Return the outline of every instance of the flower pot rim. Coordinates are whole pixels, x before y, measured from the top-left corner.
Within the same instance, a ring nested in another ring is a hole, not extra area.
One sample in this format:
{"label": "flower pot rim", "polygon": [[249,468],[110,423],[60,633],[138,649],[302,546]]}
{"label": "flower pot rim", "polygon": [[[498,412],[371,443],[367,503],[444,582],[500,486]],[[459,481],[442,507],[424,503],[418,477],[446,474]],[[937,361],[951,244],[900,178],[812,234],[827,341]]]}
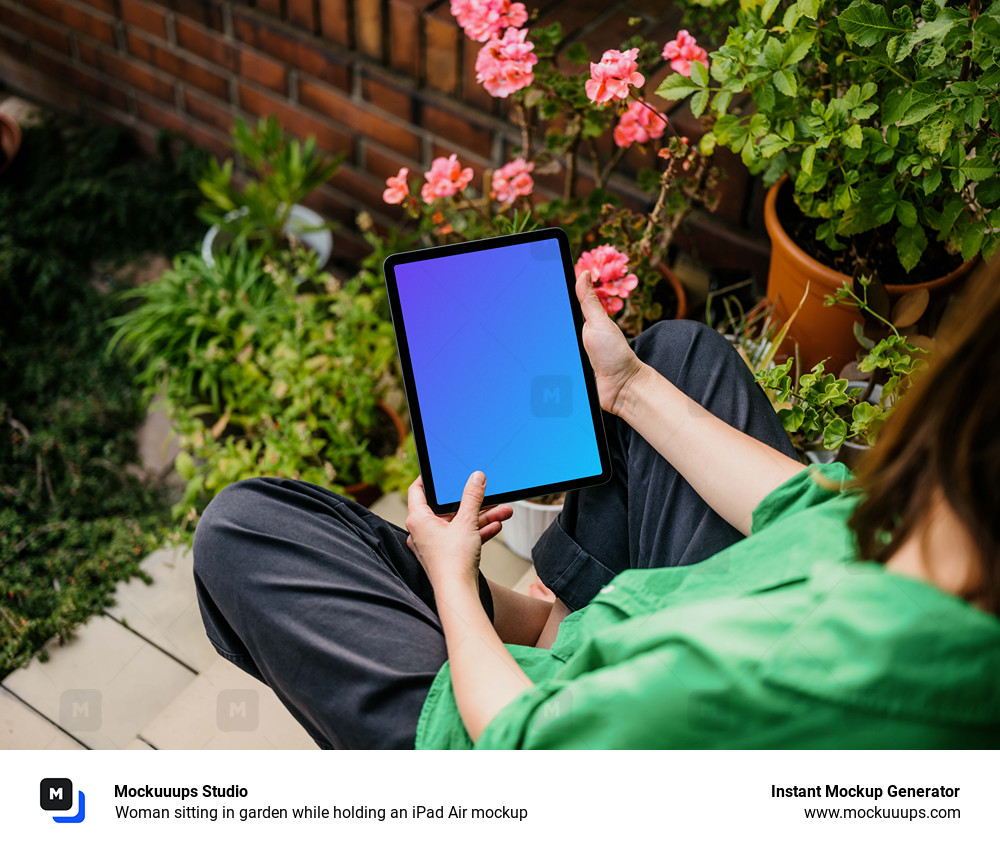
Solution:
{"label": "flower pot rim", "polygon": [[[319,256],[320,268],[324,268],[332,253],[332,236],[328,230],[318,230],[299,234],[303,242]],[[293,204],[286,230],[293,232],[291,225],[294,220],[305,223],[310,227],[320,227],[327,222],[319,212],[300,204]],[[206,232],[201,244],[201,258],[211,269],[215,263],[212,247],[220,231],[219,225],[212,225]],[[248,212],[245,206],[226,213],[224,221],[232,221]]]}
{"label": "flower pot rim", "polygon": [[3,140],[7,140],[8,144],[2,145],[6,155],[4,160],[0,165],[0,174],[3,174],[16,158],[22,143],[22,132],[19,124],[15,119],[3,112],[0,112],[0,145]]}

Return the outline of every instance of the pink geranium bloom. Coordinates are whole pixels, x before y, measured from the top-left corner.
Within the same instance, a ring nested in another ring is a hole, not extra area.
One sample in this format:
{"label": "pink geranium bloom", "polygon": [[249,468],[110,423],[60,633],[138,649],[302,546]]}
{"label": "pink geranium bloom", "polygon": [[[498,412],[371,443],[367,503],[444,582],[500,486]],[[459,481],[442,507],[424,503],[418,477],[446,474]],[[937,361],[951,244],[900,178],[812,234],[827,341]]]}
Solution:
{"label": "pink geranium bloom", "polygon": [[520,27],[528,20],[528,13],[523,3],[517,2],[513,3],[508,0],[451,0],[450,9],[468,37],[478,42],[487,42],[509,27]]}
{"label": "pink geranium bloom", "polygon": [[641,86],[645,81],[644,76],[637,71],[638,66],[636,60],[638,47],[625,51],[609,50],[604,53],[600,63],[590,63],[591,77],[585,84],[586,95],[595,103],[601,103],[614,99],[624,100],[629,96],[629,86]]}
{"label": "pink geranium bloom", "polygon": [[611,244],[604,244],[582,254],[574,267],[577,277],[585,271],[589,271],[594,289],[608,315],[614,315],[624,307],[624,299],[637,287],[638,281],[636,274],[628,272],[628,256],[618,251]]}
{"label": "pink geranium bloom", "polygon": [[696,61],[708,67],[708,54],[704,49],[698,46],[695,38],[686,30],[680,30],[676,39],[666,43],[662,52],[662,57],[670,61],[671,67],[674,71],[688,77],[691,75],[690,64]]}
{"label": "pink geranium bloom", "polygon": [[387,186],[383,193],[383,200],[389,204],[399,204],[408,196],[409,192],[407,180],[408,172],[408,168],[404,167],[399,170],[396,176],[387,178],[386,182]]}
{"label": "pink geranium bloom", "polygon": [[425,203],[432,203],[435,199],[452,196],[466,187],[473,177],[473,171],[471,167],[462,168],[456,154],[452,154],[449,158],[439,157],[434,159],[430,171],[425,173],[426,182],[421,189],[421,196]]}
{"label": "pink geranium bloom", "polygon": [[523,158],[518,157],[493,173],[492,181],[491,196],[502,204],[507,205],[514,203],[517,197],[530,195],[534,187],[533,179],[530,173],[534,168],[534,163],[527,163]]}
{"label": "pink geranium bloom", "polygon": [[644,144],[655,138],[661,138],[667,125],[665,120],[659,113],[642,103],[638,102],[633,102],[621,117],[613,133],[614,142],[620,147],[627,147],[636,142]]}
{"label": "pink geranium bloom", "polygon": [[502,38],[493,37],[479,51],[475,67],[477,74],[476,78],[492,96],[504,98],[514,92],[531,84],[533,80],[532,68],[538,61],[537,57],[532,51],[534,44],[526,40],[527,31],[508,27]]}

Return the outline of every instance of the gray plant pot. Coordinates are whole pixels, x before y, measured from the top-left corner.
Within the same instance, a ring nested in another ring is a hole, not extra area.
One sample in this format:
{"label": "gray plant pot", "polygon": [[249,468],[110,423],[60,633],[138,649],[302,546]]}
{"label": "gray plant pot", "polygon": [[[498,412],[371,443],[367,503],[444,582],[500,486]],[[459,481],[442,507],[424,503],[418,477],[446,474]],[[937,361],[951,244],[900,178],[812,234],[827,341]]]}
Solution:
{"label": "gray plant pot", "polygon": [[[307,207],[296,204],[292,208],[285,230],[285,234],[294,235],[313,251],[319,257],[319,268],[324,268],[329,260],[332,252],[332,235],[328,229],[316,230],[326,223],[322,216]],[[220,232],[219,225],[213,225],[206,233],[201,246],[201,255],[208,267],[214,267],[215,263],[213,249]],[[231,221],[245,214],[245,207],[231,212],[224,219]]]}

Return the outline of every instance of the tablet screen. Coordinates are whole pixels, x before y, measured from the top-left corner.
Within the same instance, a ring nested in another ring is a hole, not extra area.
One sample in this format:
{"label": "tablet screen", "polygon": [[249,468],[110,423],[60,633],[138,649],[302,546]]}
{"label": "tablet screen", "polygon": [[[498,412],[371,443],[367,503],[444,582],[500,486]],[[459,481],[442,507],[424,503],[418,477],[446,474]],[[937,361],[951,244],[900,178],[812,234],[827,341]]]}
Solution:
{"label": "tablet screen", "polygon": [[396,255],[386,262],[386,274],[425,489],[439,507],[458,503],[470,473],[481,468],[487,475],[487,501],[491,503],[600,482],[610,471],[599,408],[577,329],[583,324],[572,290],[572,269],[563,232],[549,230]]}

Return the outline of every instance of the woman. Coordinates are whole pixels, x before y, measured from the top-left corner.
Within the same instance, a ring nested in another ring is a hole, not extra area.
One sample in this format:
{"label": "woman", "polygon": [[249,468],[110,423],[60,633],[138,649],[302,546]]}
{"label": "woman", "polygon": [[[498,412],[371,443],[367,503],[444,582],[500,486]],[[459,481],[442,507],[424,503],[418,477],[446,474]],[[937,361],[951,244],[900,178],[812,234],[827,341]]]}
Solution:
{"label": "woman", "polygon": [[471,475],[457,515],[439,518],[429,510],[419,478],[408,490],[407,534],[339,496],[301,482],[260,479],[235,484],[218,496],[202,518],[195,541],[195,574],[208,635],[221,654],[270,685],[321,747],[992,747],[1000,741],[1000,396],[993,388],[1000,373],[1000,265],[994,264],[967,296],[968,309],[934,364],[893,415],[857,483],[841,465],[806,468],[797,462],[770,406],[729,344],[711,330],[689,322],[661,322],[629,344],[601,307],[585,274],[575,288],[586,318],[583,336],[605,412],[615,474],[610,484],[571,493],[563,512],[532,553],[540,576],[559,598],[552,604],[485,583],[478,572],[480,550],[512,512],[507,505],[480,510],[485,485],[481,472]]}

